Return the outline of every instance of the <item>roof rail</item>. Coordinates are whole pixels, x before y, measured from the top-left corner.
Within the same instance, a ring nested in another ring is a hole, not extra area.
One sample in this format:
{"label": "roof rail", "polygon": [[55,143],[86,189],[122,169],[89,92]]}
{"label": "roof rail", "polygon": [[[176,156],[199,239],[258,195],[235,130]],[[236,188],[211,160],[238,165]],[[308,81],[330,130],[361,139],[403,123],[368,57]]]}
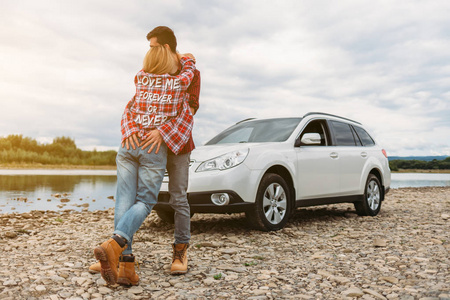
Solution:
{"label": "roof rail", "polygon": [[255,118],[249,118],[242,120],[234,124],[236,125],[250,120],[257,119]]}
{"label": "roof rail", "polygon": [[317,112],[310,112],[306,114],[302,117],[308,117],[306,116],[317,114],[329,116],[335,117],[349,121],[362,125],[360,122],[354,121],[354,120],[339,116],[327,113]]}

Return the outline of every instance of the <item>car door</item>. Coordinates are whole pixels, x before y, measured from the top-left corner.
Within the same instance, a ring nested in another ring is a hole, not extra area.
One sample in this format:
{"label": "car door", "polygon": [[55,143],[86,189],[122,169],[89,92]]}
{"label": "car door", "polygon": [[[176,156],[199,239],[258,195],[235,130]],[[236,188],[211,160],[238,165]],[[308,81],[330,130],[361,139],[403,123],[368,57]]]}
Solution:
{"label": "car door", "polygon": [[[329,131],[326,120],[317,119],[309,122],[302,131],[297,140],[295,149],[297,160],[296,181],[297,179],[297,200],[330,197],[337,193],[339,189],[339,179],[338,174],[339,162],[335,156],[334,147],[330,147],[331,140]],[[320,133],[321,141],[320,145],[305,145],[300,142],[305,133]]]}
{"label": "car door", "polygon": [[358,194],[360,186],[361,175],[368,156],[365,150],[351,125],[347,123],[332,120],[330,122],[336,146],[335,151],[338,156],[339,166],[339,195],[353,195]]}

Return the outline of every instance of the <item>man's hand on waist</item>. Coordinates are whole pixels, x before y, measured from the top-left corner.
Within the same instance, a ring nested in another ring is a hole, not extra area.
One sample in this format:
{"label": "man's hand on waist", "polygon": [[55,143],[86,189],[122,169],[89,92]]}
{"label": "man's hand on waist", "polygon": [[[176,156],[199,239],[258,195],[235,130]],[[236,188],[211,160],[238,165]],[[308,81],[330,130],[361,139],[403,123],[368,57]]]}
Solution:
{"label": "man's hand on waist", "polygon": [[139,142],[138,138],[137,133],[135,133],[133,134],[127,138],[126,138],[124,142],[122,142],[122,147],[123,149],[125,145],[126,147],[126,149],[129,150],[130,148],[130,143],[133,150],[135,150],[139,143]]}
{"label": "man's hand on waist", "polygon": [[151,153],[152,151],[155,147],[156,145],[156,149],[155,153],[156,155],[159,151],[161,144],[164,142],[162,137],[160,133],[156,128],[155,130],[151,130],[142,140],[139,146],[144,150],[146,148],[150,146],[150,148],[147,153]]}

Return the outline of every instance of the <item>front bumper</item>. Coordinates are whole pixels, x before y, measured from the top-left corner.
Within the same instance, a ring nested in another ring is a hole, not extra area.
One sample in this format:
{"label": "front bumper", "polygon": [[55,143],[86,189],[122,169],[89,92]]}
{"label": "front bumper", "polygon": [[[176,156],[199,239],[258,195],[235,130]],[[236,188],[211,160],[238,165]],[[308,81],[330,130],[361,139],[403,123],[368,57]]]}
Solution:
{"label": "front bumper", "polygon": [[[232,191],[226,190],[219,191],[212,191],[204,192],[188,193],[188,200],[190,207],[191,213],[238,213],[247,211],[252,209],[255,204],[246,202],[241,199],[238,194]],[[160,191],[158,198],[158,202],[153,209],[158,210],[170,210],[171,208],[169,201],[170,197],[168,192]],[[220,206],[213,204],[211,200],[211,195],[215,193],[226,193],[230,196],[230,201],[228,205]]]}

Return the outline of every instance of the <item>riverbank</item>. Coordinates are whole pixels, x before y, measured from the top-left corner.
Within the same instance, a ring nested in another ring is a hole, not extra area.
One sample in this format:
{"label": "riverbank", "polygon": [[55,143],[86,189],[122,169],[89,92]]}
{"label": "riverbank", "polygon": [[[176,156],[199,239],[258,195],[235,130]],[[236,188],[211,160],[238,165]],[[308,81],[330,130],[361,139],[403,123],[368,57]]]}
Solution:
{"label": "riverbank", "polygon": [[[80,165],[53,165],[31,164],[0,164],[0,169],[13,170],[17,169],[18,170],[24,170],[28,169],[33,170],[37,170],[41,169],[43,170],[47,169],[56,170],[116,170],[116,166],[112,165],[108,166],[102,166]],[[397,171],[390,171],[393,173],[436,173],[449,174],[450,170],[438,170],[432,169],[434,170],[412,169],[401,169]]]}
{"label": "riverbank", "polygon": [[391,170],[392,173],[428,173],[445,174],[449,174],[450,172],[450,170],[437,170],[433,169],[428,170],[420,169],[401,169],[397,171],[393,171]]}
{"label": "riverbank", "polygon": [[32,164],[16,164],[12,163],[10,164],[0,164],[0,169],[9,169],[13,170],[16,169],[23,170],[28,169],[32,170],[39,169],[64,170],[116,170],[116,166],[112,165],[108,165],[104,166],[104,165],[99,166],[87,165],[54,165]]}
{"label": "riverbank", "polygon": [[[54,165],[32,164],[20,164],[12,163],[10,164],[0,164],[0,169],[18,169],[23,170],[28,169],[32,170],[36,169],[69,170],[117,170],[115,165],[102,166],[82,165]],[[441,173],[446,174],[450,173],[450,170],[440,170],[432,169],[428,170],[420,169],[400,169],[396,171],[390,171],[393,173]]]}
{"label": "riverbank", "polygon": [[113,229],[113,210],[72,212],[33,211],[29,213],[0,215],[0,248],[3,254],[0,258],[0,299],[242,299],[422,299],[450,299],[450,214],[450,187],[396,188],[387,195],[379,217],[358,217],[350,203],[296,210],[286,228],[276,232],[261,232],[248,229],[243,215],[195,215],[192,219],[192,238],[189,253],[189,272],[183,276],[170,276],[169,271],[174,226],[161,222],[153,212],[135,236],[134,252],[139,261],[141,282],[137,287],[107,287],[100,275],[87,273],[88,266],[95,261],[91,250],[99,243],[108,238]]}

